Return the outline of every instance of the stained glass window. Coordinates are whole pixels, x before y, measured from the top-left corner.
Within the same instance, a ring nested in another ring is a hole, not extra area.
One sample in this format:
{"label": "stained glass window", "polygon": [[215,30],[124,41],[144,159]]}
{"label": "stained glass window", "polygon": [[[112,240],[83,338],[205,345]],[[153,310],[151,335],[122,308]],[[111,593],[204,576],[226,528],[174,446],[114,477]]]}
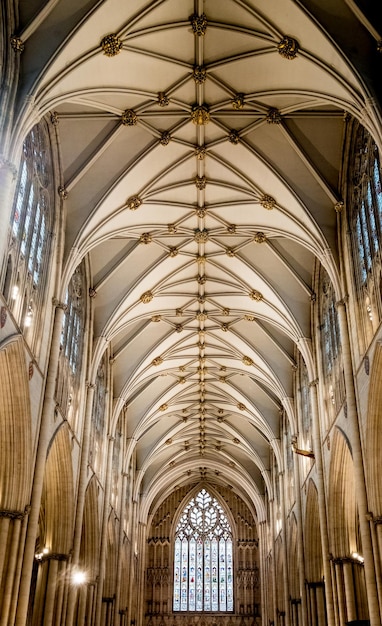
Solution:
{"label": "stained glass window", "polygon": [[[326,390],[326,399],[327,417],[333,419],[337,414],[343,403],[345,396],[343,373],[342,356],[338,316],[334,288],[325,269],[321,266],[320,275],[320,284],[321,288],[320,299],[320,327],[322,364]],[[329,426],[330,420],[327,425]]]}
{"label": "stained glass window", "polygon": [[47,123],[43,120],[30,131],[24,142],[9,230],[7,263],[3,283],[3,291],[14,316],[24,331],[24,335],[30,343],[35,335],[34,330],[37,326],[36,321],[40,313],[44,295],[52,232],[54,220],[53,159]]}
{"label": "stained glass window", "polygon": [[74,428],[79,399],[79,392],[85,330],[86,306],[86,283],[85,262],[83,261],[74,272],[67,289],[65,302],[66,308],[61,332],[59,361],[55,397],[60,411],[70,422]]}
{"label": "stained glass window", "polygon": [[362,125],[354,122],[352,127],[351,152],[349,160],[348,183],[347,196],[348,194],[349,217],[352,245],[352,257],[354,264],[354,273],[357,300],[359,307],[359,325],[364,331],[358,335],[364,339],[363,349],[367,347],[382,319],[382,257],[381,253],[382,231],[382,182],[380,158],[377,147],[372,137]]}
{"label": "stained glass window", "polygon": [[183,511],[176,528],[174,558],[174,586],[173,611],[222,612],[233,611],[233,545],[231,528],[225,513],[218,501],[203,488],[187,505]]}

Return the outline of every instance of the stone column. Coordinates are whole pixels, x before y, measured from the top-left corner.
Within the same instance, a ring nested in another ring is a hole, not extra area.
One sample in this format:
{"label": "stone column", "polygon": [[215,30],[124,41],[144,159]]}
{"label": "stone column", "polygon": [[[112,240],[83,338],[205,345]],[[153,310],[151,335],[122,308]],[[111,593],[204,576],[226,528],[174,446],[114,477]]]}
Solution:
{"label": "stone column", "polygon": [[282,548],[284,565],[283,572],[283,589],[284,595],[285,617],[284,622],[286,626],[290,626],[290,605],[289,601],[290,593],[289,581],[288,560],[286,525],[285,502],[285,480],[284,482],[285,472],[279,472],[280,492],[280,500],[282,523],[281,533],[282,539]]}
{"label": "stone column", "polygon": [[35,543],[37,534],[47,452],[51,434],[51,425],[55,402],[54,397],[59,354],[61,332],[64,313],[66,305],[54,299],[53,303],[55,310],[53,329],[46,380],[45,393],[40,424],[39,437],[33,481],[29,518],[24,551],[24,557],[21,575],[16,616],[15,626],[25,626],[27,618],[31,579],[35,549]]}
{"label": "stone column", "polygon": [[57,556],[56,558],[53,554],[49,560],[49,569],[48,573],[46,591],[44,609],[44,617],[43,626],[51,626],[52,622],[57,584],[58,562]]}
{"label": "stone column", "polygon": [[343,576],[343,572],[342,563],[340,559],[335,561],[336,584],[337,592],[337,598],[339,618],[339,622],[341,626],[343,626],[346,622],[346,612],[344,591]]}
{"label": "stone column", "polygon": [[360,427],[357,408],[350,343],[346,312],[345,301],[341,300],[337,304],[338,318],[341,338],[344,374],[347,408],[347,417],[350,429],[350,433],[353,463],[354,467],[355,489],[358,508],[360,532],[364,562],[366,587],[370,621],[370,626],[380,626],[381,622],[374,565],[374,560],[368,516],[368,511],[366,487],[362,453]]}
{"label": "stone column", "polygon": [[297,541],[298,551],[299,573],[299,580],[301,604],[302,623],[303,625],[308,624],[307,602],[306,601],[305,585],[306,575],[305,569],[304,546],[301,499],[300,480],[300,472],[298,456],[295,454],[293,458],[293,465],[296,499],[295,508],[297,524]]}
{"label": "stone column", "polygon": [[128,474],[124,472],[122,475],[122,481],[119,514],[120,523],[119,528],[118,542],[117,565],[116,585],[115,606],[115,617],[114,622],[118,623],[119,612],[120,608],[121,584],[121,578],[123,554],[122,553],[123,549],[124,527],[124,512],[126,501],[125,495],[127,487]]}
{"label": "stone column", "polygon": [[130,543],[130,560],[128,588],[128,602],[129,600],[127,619],[127,624],[131,624],[132,616],[132,602],[131,600],[133,592],[134,572],[134,556],[136,536],[136,529],[137,507],[138,504],[136,500],[133,500],[133,505],[132,510],[130,530],[131,534]]}
{"label": "stone column", "polygon": [[[72,570],[78,566],[81,542],[83,517],[88,476],[87,474],[88,470],[89,451],[91,428],[91,421],[93,402],[95,387],[95,383],[87,383],[87,392],[82,441],[80,466],[79,473],[77,496],[77,503],[75,519],[74,536],[71,563],[70,569]],[[67,606],[66,625],[69,626],[73,625],[74,612],[76,604],[78,588],[69,582],[68,602]]]}
{"label": "stone column", "polygon": [[343,559],[343,571],[344,579],[345,595],[346,605],[347,621],[354,621],[357,617],[357,613],[355,605],[355,592],[353,576],[353,570],[351,561],[348,559]]}
{"label": "stone column", "polygon": [[25,510],[24,516],[22,522],[18,547],[14,579],[9,610],[8,623],[10,624],[14,624],[15,617],[18,597],[16,591],[18,589],[22,566],[23,555],[28,521],[28,517],[30,509],[29,504]]}
{"label": "stone column", "polygon": [[273,618],[274,624],[278,624],[277,607],[276,582],[276,569],[275,540],[275,526],[274,503],[274,498],[270,502],[271,524],[271,530],[272,552],[273,557],[272,560],[272,577],[273,599]]}
{"label": "stone column", "polygon": [[[12,596],[12,591],[14,583],[17,560],[17,556],[20,543],[21,523],[21,519],[24,517],[22,513],[14,519],[12,523],[12,532],[11,543],[8,552],[9,555],[6,574],[6,579],[2,602],[0,626],[7,626]],[[4,545],[8,545],[6,541]]]}
{"label": "stone column", "polygon": [[317,391],[318,380],[314,380],[309,384],[312,412],[312,439],[315,458],[317,481],[317,487],[321,542],[325,587],[325,591],[328,626],[335,626],[334,608],[333,601],[333,588],[330,565],[329,537],[328,532],[326,504],[324,476],[322,454],[321,441],[319,425],[319,417]]}
{"label": "stone column", "polygon": [[103,585],[105,574],[106,548],[107,546],[107,531],[109,511],[112,474],[112,466],[114,443],[114,437],[109,436],[108,441],[108,449],[107,464],[104,499],[103,514],[101,533],[101,539],[99,561],[99,571],[96,601],[95,626],[100,626],[101,622]]}

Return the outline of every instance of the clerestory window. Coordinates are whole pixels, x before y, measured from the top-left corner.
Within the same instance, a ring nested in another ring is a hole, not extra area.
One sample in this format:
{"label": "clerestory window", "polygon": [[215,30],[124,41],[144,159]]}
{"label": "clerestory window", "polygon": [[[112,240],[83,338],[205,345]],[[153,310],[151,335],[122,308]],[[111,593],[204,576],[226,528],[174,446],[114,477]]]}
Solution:
{"label": "clerestory window", "polygon": [[206,489],[202,489],[187,505],[183,511],[176,528],[174,554],[174,586],[173,611],[212,611],[226,612],[233,611],[233,548],[231,527],[223,509],[216,499],[209,494]]}

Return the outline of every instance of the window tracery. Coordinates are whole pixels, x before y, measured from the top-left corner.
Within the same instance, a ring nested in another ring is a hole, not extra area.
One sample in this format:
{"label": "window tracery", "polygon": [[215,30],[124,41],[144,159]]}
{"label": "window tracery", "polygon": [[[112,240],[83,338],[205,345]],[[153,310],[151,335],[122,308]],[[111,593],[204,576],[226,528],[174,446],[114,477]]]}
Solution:
{"label": "window tracery", "polygon": [[174,586],[173,611],[215,611],[224,612],[233,611],[233,547],[231,527],[224,511],[220,504],[203,488],[184,508],[176,528],[174,552]]}
{"label": "window tracery", "polygon": [[4,274],[3,289],[5,297],[12,312],[29,342],[31,342],[35,336],[44,296],[52,231],[54,222],[53,159],[47,124],[43,120],[34,126],[24,141],[9,231],[7,262]]}
{"label": "window tracery", "polygon": [[107,374],[106,359],[104,354],[97,369],[97,374],[95,384],[95,391],[93,403],[91,431],[91,445],[89,453],[89,462],[95,472],[99,477],[102,470],[103,447],[104,443],[106,402],[107,386]]}
{"label": "window tracery", "polygon": [[331,420],[336,416],[342,405],[345,397],[343,374],[342,355],[339,325],[334,288],[325,269],[321,266],[320,275],[320,336],[321,344],[322,366],[325,384],[325,395],[327,415]]}
{"label": "window tracery", "polygon": [[363,331],[363,349],[367,348],[382,318],[382,264],[381,253],[382,231],[382,182],[380,158],[376,144],[366,129],[356,122],[353,126],[351,156],[348,176],[349,220],[350,224],[352,255],[354,263],[354,275],[360,320]]}
{"label": "window tracery", "polygon": [[60,412],[72,423],[73,428],[79,401],[79,392],[81,377],[81,370],[85,332],[86,306],[86,283],[85,262],[83,261],[74,272],[67,289],[65,300],[66,309],[63,320],[60,341],[60,350],[55,398]]}

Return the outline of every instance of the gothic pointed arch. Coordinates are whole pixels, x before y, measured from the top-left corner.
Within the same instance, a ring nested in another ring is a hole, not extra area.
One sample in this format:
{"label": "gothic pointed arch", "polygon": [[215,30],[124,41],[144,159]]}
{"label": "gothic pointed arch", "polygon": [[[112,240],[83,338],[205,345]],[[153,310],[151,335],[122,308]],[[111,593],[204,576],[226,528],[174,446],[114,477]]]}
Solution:
{"label": "gothic pointed arch", "polygon": [[218,612],[234,611],[234,592],[233,535],[231,524],[224,509],[217,498],[211,494],[211,490],[206,486],[202,486],[181,509],[175,528],[174,537],[174,576],[173,611],[208,611]]}
{"label": "gothic pointed arch", "polygon": [[380,424],[380,419],[382,408],[382,393],[380,384],[382,372],[382,342],[376,344],[371,371],[366,428],[365,447],[366,451],[365,458],[366,472],[368,476],[370,485],[369,496],[370,502],[369,506],[374,516],[378,516],[382,515],[382,486],[380,478],[382,439],[382,434]]}
{"label": "gothic pointed arch", "polygon": [[74,492],[71,444],[71,438],[68,425],[64,423],[58,430],[51,444],[46,463],[42,501],[42,505],[45,512],[44,516],[45,520],[44,536],[40,536],[41,548],[45,548],[51,552],[68,555],[71,547],[74,513]]}
{"label": "gothic pointed arch", "polygon": [[22,337],[18,335],[12,338],[0,348],[0,412],[1,416],[0,425],[0,441],[1,445],[0,466],[0,508],[4,510],[17,511],[23,511],[29,499],[29,495],[31,475],[31,450],[30,443],[32,436],[30,399],[28,374],[26,366],[24,344]]}

